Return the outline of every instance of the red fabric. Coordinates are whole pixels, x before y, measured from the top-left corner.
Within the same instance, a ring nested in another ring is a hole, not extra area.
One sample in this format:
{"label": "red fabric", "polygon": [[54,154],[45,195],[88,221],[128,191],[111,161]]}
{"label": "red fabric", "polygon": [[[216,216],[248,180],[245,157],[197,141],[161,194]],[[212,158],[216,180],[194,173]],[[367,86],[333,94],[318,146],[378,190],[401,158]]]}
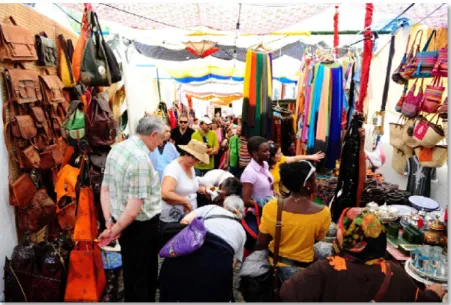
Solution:
{"label": "red fabric", "polygon": [[188,104],[189,109],[193,109],[192,102],[192,96],[188,94],[186,94],[186,96]]}
{"label": "red fabric", "polygon": [[173,129],[177,127],[177,120],[173,111],[171,110],[169,111],[168,112],[169,116],[169,120],[171,129]]}
{"label": "red fabric", "polygon": [[249,99],[249,106],[248,119],[247,117],[249,127],[255,127],[256,107],[256,88],[257,82],[256,77],[257,55],[256,53],[252,53],[252,57],[251,72],[250,78]]}
{"label": "red fabric", "polygon": [[334,22],[334,50],[337,57],[338,55],[338,51],[339,39],[338,26],[339,10],[339,6],[335,6]]}
{"label": "red fabric", "polygon": [[187,50],[193,54],[200,57],[204,58],[209,56],[215,53],[220,50],[220,48],[214,47],[215,48],[211,48],[205,51],[201,54],[198,54],[196,50],[189,47],[187,47],[186,50]]}
{"label": "red fabric", "polygon": [[366,29],[364,35],[364,39],[365,39],[364,43],[363,54],[361,75],[360,96],[359,100],[356,106],[356,110],[359,112],[363,112],[363,103],[367,93],[371,61],[372,57],[372,52],[373,46],[371,26],[372,22],[374,7],[373,3],[367,3],[366,5],[365,24],[364,28]]}

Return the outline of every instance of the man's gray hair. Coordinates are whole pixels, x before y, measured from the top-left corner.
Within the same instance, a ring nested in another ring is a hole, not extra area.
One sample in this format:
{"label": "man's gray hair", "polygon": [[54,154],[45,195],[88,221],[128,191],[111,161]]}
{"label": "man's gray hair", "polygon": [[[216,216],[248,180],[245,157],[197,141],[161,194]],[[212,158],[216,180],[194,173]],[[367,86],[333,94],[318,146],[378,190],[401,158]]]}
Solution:
{"label": "man's gray hair", "polygon": [[239,197],[235,195],[233,195],[228,197],[224,200],[223,207],[227,210],[233,213],[236,219],[241,220],[244,216],[244,204],[243,200]]}
{"label": "man's gray hair", "polygon": [[140,135],[149,135],[153,133],[153,132],[157,132],[162,135],[165,131],[165,127],[166,125],[161,118],[153,116],[146,116],[142,118],[141,118],[136,129],[136,133]]}

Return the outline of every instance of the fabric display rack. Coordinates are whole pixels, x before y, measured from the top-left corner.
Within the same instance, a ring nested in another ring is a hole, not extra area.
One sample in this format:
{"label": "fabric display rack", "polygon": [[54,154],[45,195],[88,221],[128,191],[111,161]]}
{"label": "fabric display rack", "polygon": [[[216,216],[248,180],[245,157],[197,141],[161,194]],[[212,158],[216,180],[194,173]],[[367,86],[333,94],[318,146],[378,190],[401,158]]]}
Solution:
{"label": "fabric display rack", "polygon": [[[105,228],[100,205],[100,190],[106,158],[111,146],[116,142],[117,126],[120,119],[120,105],[125,97],[125,91],[116,84],[122,78],[120,68],[111,50],[104,40],[98,19],[90,4],[85,4],[80,38],[66,39],[54,22],[55,30],[44,32],[44,21],[41,29],[23,27],[14,17],[5,13],[5,22],[0,24],[1,35],[0,56],[5,86],[3,111],[4,137],[9,157],[9,203],[14,206],[19,243],[5,263],[5,302],[42,302],[83,301],[97,302],[102,299],[107,280],[102,261],[102,252],[95,240],[98,234],[98,222],[101,228]],[[20,4],[8,4],[7,8],[15,6],[10,12],[20,12],[29,18],[34,12],[29,8]],[[46,36],[51,33],[56,36]]]}

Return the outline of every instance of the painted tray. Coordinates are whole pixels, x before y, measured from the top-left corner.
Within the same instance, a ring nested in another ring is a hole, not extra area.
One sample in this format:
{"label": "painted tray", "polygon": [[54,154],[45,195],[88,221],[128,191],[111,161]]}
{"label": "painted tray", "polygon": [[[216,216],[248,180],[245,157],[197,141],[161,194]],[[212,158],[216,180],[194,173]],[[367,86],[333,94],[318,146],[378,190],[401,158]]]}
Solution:
{"label": "painted tray", "polygon": [[429,212],[434,211],[439,209],[439,204],[435,201],[429,198],[422,196],[409,196],[409,201],[415,209],[419,210],[423,209],[427,212]]}
{"label": "painted tray", "polygon": [[413,265],[412,260],[413,259],[409,259],[406,263],[406,268],[408,268],[412,271],[418,276],[419,276],[424,279],[439,283],[446,283],[449,281],[448,280],[447,276],[435,276],[424,272],[418,269]]}

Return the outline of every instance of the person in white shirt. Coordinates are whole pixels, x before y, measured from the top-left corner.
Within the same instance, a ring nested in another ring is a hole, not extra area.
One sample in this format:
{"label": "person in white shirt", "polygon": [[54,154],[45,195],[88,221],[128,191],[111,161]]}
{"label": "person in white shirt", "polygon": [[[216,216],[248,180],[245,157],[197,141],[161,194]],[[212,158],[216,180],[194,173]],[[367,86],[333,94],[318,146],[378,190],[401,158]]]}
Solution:
{"label": "person in white shirt", "polygon": [[189,255],[172,258],[164,260],[160,273],[160,302],[228,302],[232,300],[233,274],[233,269],[237,262],[242,260],[246,235],[240,221],[244,215],[244,202],[237,196],[230,196],[224,202],[224,206],[210,205],[199,208],[184,217],[181,223],[189,225],[195,217],[203,217],[207,233],[204,244],[197,250]]}
{"label": "person in white shirt", "polygon": [[199,120],[198,118],[194,118],[193,120],[193,124],[190,127],[194,130],[198,130],[200,129]]}

